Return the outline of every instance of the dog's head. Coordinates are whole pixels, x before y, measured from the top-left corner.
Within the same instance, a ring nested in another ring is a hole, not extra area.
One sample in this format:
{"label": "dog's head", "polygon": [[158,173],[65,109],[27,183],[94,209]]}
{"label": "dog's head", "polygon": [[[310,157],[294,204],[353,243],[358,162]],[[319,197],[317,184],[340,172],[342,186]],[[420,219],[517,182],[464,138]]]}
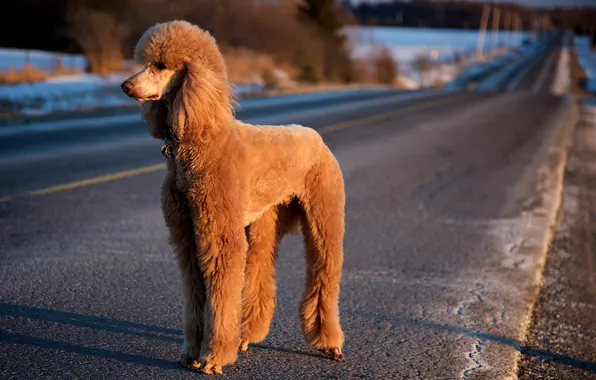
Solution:
{"label": "dog's head", "polygon": [[[223,58],[214,39],[209,33],[186,21],[172,21],[157,24],[149,28],[140,38],[135,48],[134,57],[136,62],[142,65],[142,69],[123,82],[121,87],[128,96],[143,102],[142,110],[144,119],[150,124],[164,124],[165,120],[159,122],[156,118],[164,118],[164,102],[171,103],[173,112],[172,124],[178,135],[192,136],[194,131],[199,138],[203,139],[208,131],[228,122],[232,114],[232,93]],[[159,133],[150,129],[151,134],[160,139]]]}

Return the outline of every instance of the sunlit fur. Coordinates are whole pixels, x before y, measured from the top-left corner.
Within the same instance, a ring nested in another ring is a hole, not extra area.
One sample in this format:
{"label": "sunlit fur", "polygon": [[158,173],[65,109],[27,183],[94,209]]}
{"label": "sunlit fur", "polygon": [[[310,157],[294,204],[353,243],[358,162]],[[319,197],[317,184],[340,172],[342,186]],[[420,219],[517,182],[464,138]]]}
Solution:
{"label": "sunlit fur", "polygon": [[129,95],[143,101],[142,114],[151,136],[163,140],[165,125],[171,125],[180,142],[173,145],[174,154],[167,159],[167,171],[162,189],[162,208],[182,280],[184,345],[181,360],[183,364],[201,368],[204,373],[221,373],[223,365],[235,362],[239,348],[245,350],[249,342],[262,341],[268,333],[276,302],[275,262],[279,242],[285,234],[303,231],[306,255],[306,287],[301,306],[302,329],[309,345],[336,360],[344,359],[341,350],[344,340],[339,320],[339,298],[343,253],[345,195],[342,174],[336,159],[315,130],[300,126],[254,126],[235,120],[232,110],[232,93],[223,59],[213,38],[206,32],[184,21],[175,21],[154,25],[141,37],[135,50],[135,60],[144,66],[142,71],[129,79],[134,85]]}

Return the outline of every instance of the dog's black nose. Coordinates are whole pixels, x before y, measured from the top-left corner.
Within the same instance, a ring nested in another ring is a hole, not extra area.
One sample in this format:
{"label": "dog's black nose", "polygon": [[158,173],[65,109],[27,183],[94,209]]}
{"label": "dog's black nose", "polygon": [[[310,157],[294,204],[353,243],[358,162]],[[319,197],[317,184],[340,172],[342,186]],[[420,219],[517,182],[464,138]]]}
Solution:
{"label": "dog's black nose", "polygon": [[131,82],[129,81],[124,81],[121,85],[121,87],[126,94],[127,94],[132,90],[133,86]]}

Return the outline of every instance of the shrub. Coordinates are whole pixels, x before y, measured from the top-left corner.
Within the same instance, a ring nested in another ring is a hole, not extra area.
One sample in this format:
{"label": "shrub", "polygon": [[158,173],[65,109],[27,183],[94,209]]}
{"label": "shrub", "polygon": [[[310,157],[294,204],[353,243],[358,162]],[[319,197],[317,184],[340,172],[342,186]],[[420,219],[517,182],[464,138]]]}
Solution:
{"label": "shrub", "polygon": [[300,80],[305,82],[312,83],[316,83],[320,82],[321,79],[319,74],[314,66],[308,64],[301,67],[301,71]]}
{"label": "shrub", "polygon": [[397,78],[398,74],[398,63],[393,56],[388,48],[382,46],[376,53],[373,58],[373,63],[375,78],[378,83],[387,84],[394,84]]}
{"label": "shrub", "polygon": [[418,72],[420,76],[422,86],[426,85],[426,80],[428,72],[433,68],[432,60],[427,55],[421,54],[415,58],[414,63],[414,67]]}
{"label": "shrub", "polygon": [[271,89],[275,88],[279,86],[279,80],[273,69],[268,68],[263,71],[263,72],[261,76],[266,88]]}
{"label": "shrub", "polygon": [[71,38],[78,44],[86,58],[89,66],[89,71],[94,73],[103,74],[122,69],[123,58],[122,49],[127,33],[127,29],[124,24],[113,15],[107,12],[82,7],[71,10],[67,15],[68,25],[68,32]]}

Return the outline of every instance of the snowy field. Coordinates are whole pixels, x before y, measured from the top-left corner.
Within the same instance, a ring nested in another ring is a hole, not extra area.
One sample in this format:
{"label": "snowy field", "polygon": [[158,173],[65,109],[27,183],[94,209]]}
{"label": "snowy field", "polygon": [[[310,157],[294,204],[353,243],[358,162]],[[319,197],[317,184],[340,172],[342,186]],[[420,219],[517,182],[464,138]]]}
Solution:
{"label": "snowy field", "polygon": [[[456,54],[467,54],[471,58],[476,48],[478,33],[474,31],[416,28],[376,27],[347,27],[346,31],[353,45],[355,57],[368,57],[375,46],[382,45],[388,47],[400,64],[400,78],[402,83],[411,89],[415,89],[431,83],[438,79],[442,82],[449,82],[459,74],[457,65],[445,63]],[[119,86],[130,73],[114,74],[106,78],[85,73],[77,75],[54,77],[44,81],[9,85],[0,85],[0,113],[46,114],[56,111],[74,110],[83,108],[106,107],[135,103],[124,95]],[[40,51],[0,48],[0,70],[5,71],[10,68],[19,70],[26,62],[30,62],[36,67],[50,72],[54,70],[58,57],[67,69],[74,68],[83,70],[86,65],[85,59],[80,56],[68,54],[57,54]],[[420,54],[431,56],[438,64],[422,75],[412,67],[413,60]],[[239,94],[257,91],[263,88],[262,82],[251,85],[238,85],[235,90]],[[515,45],[519,44],[524,36],[513,35],[509,37],[502,34],[499,41],[504,42],[508,40]],[[485,51],[489,51],[489,46],[492,36],[488,33],[485,39]],[[469,71],[483,66],[472,67],[475,62],[467,62]]]}
{"label": "snowy field", "polygon": [[[476,30],[441,29],[402,27],[377,27],[360,26],[356,27],[347,27],[346,32],[353,44],[353,53],[356,58],[367,58],[380,46],[387,47],[400,65],[400,75],[404,83],[409,84],[409,88],[417,88],[423,85],[423,79],[413,65],[417,57],[422,56],[430,57],[434,62],[438,63],[436,68],[426,73],[424,80],[431,82],[438,80],[442,82],[448,82],[454,79],[459,73],[459,68],[455,65],[448,62],[459,54],[466,66],[477,64],[476,68],[482,68],[481,62],[475,62],[475,55],[479,34]],[[524,39],[531,38],[531,33],[500,33],[493,35],[490,31],[485,34],[483,50],[485,54],[490,53],[491,45],[495,40],[497,46],[505,44],[512,47],[519,47]]]}
{"label": "snowy field", "polygon": [[584,70],[586,75],[586,81],[585,86],[588,91],[596,94],[596,51],[591,49],[589,38],[585,36],[576,36],[574,39],[574,48],[580,64]]}
{"label": "snowy field", "polygon": [[[18,70],[28,62],[37,68],[50,72],[55,70],[58,58],[66,69],[78,69],[80,74],[50,77],[46,80],[30,83],[8,84],[0,85],[0,114],[13,113],[18,113],[30,115],[40,115],[47,114],[57,111],[67,111],[79,109],[118,106],[136,103],[127,97],[120,88],[120,84],[133,73],[127,72],[115,73],[105,77],[99,75],[84,73],[86,65],[86,60],[83,56],[68,54],[60,54],[42,51],[0,48],[0,70],[4,72],[9,69]],[[237,93],[243,93],[257,91],[262,88],[262,84],[256,83],[252,85],[235,85]]]}
{"label": "snowy field", "polygon": [[[387,46],[391,51],[396,59],[405,63],[410,63],[419,55],[433,55],[438,59],[449,59],[457,53],[468,53],[475,52],[479,34],[477,30],[439,29],[402,27],[372,27],[346,27],[346,31],[355,47],[354,54],[358,57],[367,57],[375,47],[380,45]],[[522,40],[531,37],[529,33],[501,33],[496,36],[497,45],[507,43],[512,46],[519,46]],[[484,46],[484,52],[488,54],[493,37],[492,32],[485,33]]]}

